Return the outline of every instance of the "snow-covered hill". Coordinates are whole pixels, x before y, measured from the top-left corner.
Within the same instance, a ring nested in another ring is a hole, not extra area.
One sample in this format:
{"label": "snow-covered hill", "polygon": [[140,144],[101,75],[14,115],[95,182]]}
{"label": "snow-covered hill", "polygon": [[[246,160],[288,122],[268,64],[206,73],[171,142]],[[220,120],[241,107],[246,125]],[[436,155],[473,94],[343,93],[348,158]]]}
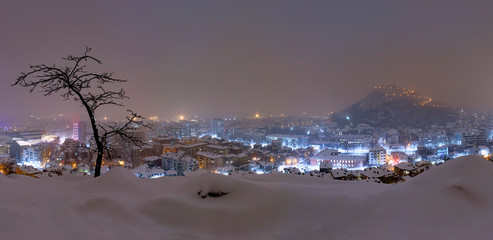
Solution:
{"label": "snow-covered hill", "polygon": [[388,185],[365,182],[349,182],[305,176],[287,174],[241,175],[225,176],[208,173],[202,173],[184,177],[168,177],[157,179],[138,179],[125,169],[116,167],[97,179],[69,175],[56,178],[36,179],[20,175],[0,176],[0,226],[2,239],[261,239],[490,239],[493,234],[491,214],[493,210],[493,164],[478,156],[468,156],[447,162],[403,183]]}

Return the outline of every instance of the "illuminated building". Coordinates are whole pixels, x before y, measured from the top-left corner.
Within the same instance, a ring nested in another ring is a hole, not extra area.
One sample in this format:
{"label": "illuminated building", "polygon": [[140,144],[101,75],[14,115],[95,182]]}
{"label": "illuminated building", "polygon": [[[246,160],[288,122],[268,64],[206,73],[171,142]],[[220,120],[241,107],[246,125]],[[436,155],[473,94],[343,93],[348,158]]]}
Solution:
{"label": "illuminated building", "polygon": [[216,145],[211,145],[213,144],[206,146],[206,151],[209,152],[216,154],[223,155],[229,154],[230,152],[230,148],[226,146]]}
{"label": "illuminated building", "polygon": [[212,131],[213,133],[218,135],[224,133],[224,123],[223,119],[216,118],[218,119],[212,119]]}
{"label": "illuminated building", "polygon": [[200,151],[204,151],[206,146],[207,146],[207,143],[196,142],[198,143],[187,144],[181,145],[183,144],[178,145],[178,151],[184,151],[187,155],[194,156],[195,156],[196,153]]}
{"label": "illuminated building", "polygon": [[172,137],[180,138],[189,137],[193,137],[197,135],[197,129],[196,131],[197,123],[190,122],[186,121],[182,121],[180,122],[167,124],[169,125],[161,126],[157,131],[157,135],[161,136]]}
{"label": "illuminated building", "polygon": [[345,168],[362,168],[365,161],[365,157],[361,156],[339,155],[338,150],[329,149],[325,149],[309,159],[310,165],[314,165],[319,164],[320,168],[328,169]]}
{"label": "illuminated building", "polygon": [[45,134],[44,131],[40,130],[34,130],[32,131],[27,131],[19,132],[17,133],[17,137],[21,139],[20,140],[26,141],[35,140],[39,140],[43,138],[41,137]]}
{"label": "illuminated building", "polygon": [[479,154],[485,157],[485,158],[489,156],[490,155],[490,151],[488,147],[484,146],[479,146],[478,149],[478,154]]}
{"label": "illuminated building", "polygon": [[391,154],[389,155],[391,156],[387,155],[387,164],[389,164],[391,166],[395,165],[401,162],[408,162],[409,160],[408,156],[404,152],[400,152],[397,151],[389,153]]}
{"label": "illuminated building", "polygon": [[425,167],[427,166],[416,166],[410,163],[402,162],[404,163],[400,163],[394,166],[394,171],[397,175],[402,176],[412,176],[412,177],[417,175],[424,171],[425,169],[429,169]]}
{"label": "illuminated building", "polygon": [[87,144],[86,143],[87,130],[85,122],[74,122],[73,125],[73,133],[72,138],[77,141],[83,145]]}
{"label": "illuminated building", "polygon": [[159,144],[163,145],[167,144],[171,144],[179,141],[179,139],[171,137],[155,137],[157,138],[153,138],[152,141],[155,144]]}
{"label": "illuminated building", "polygon": [[310,165],[317,165],[321,164],[324,160],[328,159],[330,156],[334,156],[339,155],[339,152],[337,150],[333,149],[325,149],[323,150],[314,156],[313,156],[309,159]]}
{"label": "illuminated building", "polygon": [[26,164],[30,165],[33,163],[41,163],[42,159],[42,147],[39,145],[35,145],[33,146],[29,146],[24,148],[22,152],[21,162],[24,164]]}
{"label": "illuminated building", "polygon": [[439,159],[443,159],[448,157],[449,155],[448,147],[446,146],[442,147],[438,147],[436,150],[436,155]]}
{"label": "illuminated building", "polygon": [[151,156],[143,158],[143,161],[150,167],[148,168],[158,167],[158,168],[162,167],[162,158],[157,156]]}
{"label": "illuminated building", "polygon": [[131,170],[132,174],[133,174],[138,177],[145,178],[157,178],[165,176],[166,173],[165,172],[162,168],[149,168],[149,166],[145,164],[143,164],[138,167]]}
{"label": "illuminated building", "polygon": [[171,152],[176,153],[178,152],[178,146],[176,145],[169,144],[165,144],[163,145],[162,146],[162,151],[163,155],[165,153]]}
{"label": "illuminated building", "polygon": [[486,131],[484,130],[479,130],[475,129],[465,133],[462,133],[461,144],[464,147],[468,148],[473,147],[486,146],[487,144],[487,140]]}
{"label": "illuminated building", "polygon": [[180,141],[176,138],[170,137],[163,137],[159,136],[161,137],[156,137],[152,138],[152,145],[156,154],[160,155],[161,154],[169,152],[177,152],[177,147],[174,143]]}
{"label": "illuminated building", "polygon": [[34,178],[38,178],[38,175],[42,173],[43,172],[31,166],[17,166],[16,169],[15,173],[17,174],[29,176]]}
{"label": "illuminated building", "polygon": [[15,167],[16,163],[15,159],[14,159],[7,157],[1,157],[0,155],[0,172],[4,174],[5,175],[15,172]]}
{"label": "illuminated building", "polygon": [[299,159],[298,159],[294,157],[291,156],[287,157],[284,159],[285,163],[285,165],[289,166],[293,165],[297,165],[299,163]]}
{"label": "illuminated building", "polygon": [[214,153],[202,152],[197,152],[196,156],[199,163],[199,169],[212,170],[215,168],[224,166],[224,160],[222,155],[212,154]]}
{"label": "illuminated building", "polygon": [[7,153],[10,157],[11,158],[16,159],[14,160],[20,161],[21,157],[21,148],[19,144],[15,141],[12,141],[7,144]]}
{"label": "illuminated building", "polygon": [[146,143],[148,142],[148,129],[143,127],[139,128],[135,128],[127,130],[127,132],[131,137],[136,139],[141,142]]}
{"label": "illuminated building", "polygon": [[394,129],[390,129],[385,133],[386,137],[386,143],[389,144],[398,144],[399,142],[399,135],[398,131]]}
{"label": "illuminated building", "polygon": [[145,145],[140,147],[136,146],[133,146],[125,148],[124,150],[128,159],[135,166],[139,166],[143,162],[145,158],[149,157],[156,156],[153,146],[149,145]]}
{"label": "illuminated building", "polygon": [[167,171],[170,170],[176,171],[178,176],[183,176],[185,171],[194,171],[198,169],[199,167],[199,163],[196,159],[184,154],[184,152],[175,153],[169,152],[170,153],[162,154],[162,168]]}
{"label": "illuminated building", "polygon": [[240,146],[232,146],[231,148],[231,152],[234,154],[239,154],[243,152],[244,151],[244,147],[242,145]]}
{"label": "illuminated building", "polygon": [[9,153],[9,144],[11,141],[13,139],[4,135],[0,134],[0,155],[10,154]]}
{"label": "illuminated building", "polygon": [[384,148],[380,147],[375,147],[371,149],[370,148],[368,156],[369,164],[370,165],[374,166],[377,165],[381,165],[385,164],[386,160],[386,151]]}
{"label": "illuminated building", "polygon": [[0,155],[4,154],[8,154],[9,150],[8,152],[8,145],[6,144],[1,144],[0,147]]}
{"label": "illuminated building", "polygon": [[341,155],[330,155],[325,158],[325,159],[321,160],[320,166],[326,166],[324,167],[330,169],[349,168],[360,168],[364,167],[365,157],[361,156]]}
{"label": "illuminated building", "polygon": [[340,146],[345,146],[350,148],[352,147],[369,146],[375,143],[375,137],[371,135],[361,134],[348,134],[343,132],[339,132],[339,133],[332,136],[331,136],[330,140],[334,142],[339,142]]}
{"label": "illuminated building", "polygon": [[77,158],[77,150],[79,146],[78,141],[77,141],[73,139],[67,138],[60,147],[60,152],[63,157],[62,160],[72,160]]}
{"label": "illuminated building", "polygon": [[285,146],[296,148],[301,147],[306,147],[308,144],[309,137],[304,135],[291,135],[275,134],[271,134],[273,135],[268,135],[266,136],[266,140],[271,142],[277,140],[278,140],[282,141],[282,145]]}

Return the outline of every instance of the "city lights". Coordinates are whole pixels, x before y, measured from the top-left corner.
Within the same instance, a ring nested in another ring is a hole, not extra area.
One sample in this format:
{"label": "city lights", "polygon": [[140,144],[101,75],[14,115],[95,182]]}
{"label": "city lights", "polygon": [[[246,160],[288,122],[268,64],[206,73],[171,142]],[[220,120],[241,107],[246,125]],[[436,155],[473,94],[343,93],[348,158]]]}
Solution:
{"label": "city lights", "polygon": [[122,239],[307,239],[492,239],[493,181],[493,85],[492,78],[493,1],[199,1],[60,1],[2,1],[0,5],[1,25],[0,64],[0,221],[1,239],[37,240]]}

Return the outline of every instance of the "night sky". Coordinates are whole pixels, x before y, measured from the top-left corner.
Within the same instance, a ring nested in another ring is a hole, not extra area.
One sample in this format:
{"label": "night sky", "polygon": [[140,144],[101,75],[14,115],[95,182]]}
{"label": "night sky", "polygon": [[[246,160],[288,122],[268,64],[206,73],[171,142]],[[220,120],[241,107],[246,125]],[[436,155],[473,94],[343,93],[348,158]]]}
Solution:
{"label": "night sky", "polygon": [[419,93],[448,104],[485,109],[493,108],[493,1],[394,1],[271,1],[120,1],[40,1],[2,0],[0,8],[0,117],[20,117],[32,114],[46,116],[52,114],[81,111],[77,104],[62,101],[59,96],[43,97],[38,94],[29,94],[27,89],[9,86],[30,65],[42,63],[63,63],[60,58],[69,54],[82,54],[86,45],[94,49],[92,53],[103,61],[103,68],[113,72],[114,76],[130,80],[123,86],[131,98],[127,103],[128,107],[146,115],[170,116],[183,115],[229,116],[235,111],[240,115],[252,115],[256,112],[266,115],[274,114],[323,113],[340,110],[364,97],[374,85],[390,82],[414,89]]}

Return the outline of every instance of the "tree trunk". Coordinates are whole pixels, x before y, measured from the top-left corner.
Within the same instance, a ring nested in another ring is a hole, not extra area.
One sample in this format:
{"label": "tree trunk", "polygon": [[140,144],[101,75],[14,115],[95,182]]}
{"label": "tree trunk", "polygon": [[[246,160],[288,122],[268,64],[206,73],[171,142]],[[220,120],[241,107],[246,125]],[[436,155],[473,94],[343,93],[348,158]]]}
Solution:
{"label": "tree trunk", "polygon": [[97,157],[95,165],[95,170],[94,177],[96,177],[100,176],[101,172],[102,161],[104,149],[104,147],[102,143],[98,141],[96,141],[98,151],[97,153]]}
{"label": "tree trunk", "polygon": [[91,109],[85,101],[82,101],[83,105],[85,106],[91,121],[91,126],[93,130],[93,136],[97,146],[97,157],[95,165],[95,172],[94,177],[99,177],[101,173],[102,160],[104,151],[104,146],[99,136],[99,132],[97,126],[94,115]]}

